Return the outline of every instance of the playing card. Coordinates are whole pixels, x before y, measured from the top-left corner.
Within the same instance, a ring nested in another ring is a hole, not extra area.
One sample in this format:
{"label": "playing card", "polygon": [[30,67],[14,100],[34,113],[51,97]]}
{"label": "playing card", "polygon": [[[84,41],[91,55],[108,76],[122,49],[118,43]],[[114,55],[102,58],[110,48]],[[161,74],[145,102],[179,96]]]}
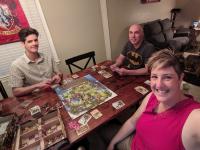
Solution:
{"label": "playing card", "polygon": [[102,74],[104,76],[102,77],[108,78],[112,77],[112,74],[108,73],[110,72],[106,72]]}
{"label": "playing card", "polygon": [[74,129],[79,129],[80,127],[79,123],[76,121],[72,121],[68,123],[69,128]]}
{"label": "playing card", "polygon": [[106,66],[102,65],[101,64],[100,68],[103,69],[108,68]]}
{"label": "playing card", "polygon": [[74,75],[73,73],[72,78],[75,79],[79,78],[79,75],[75,74]]}
{"label": "playing card", "polygon": [[76,128],[76,132],[78,136],[84,133],[89,130],[89,126],[87,124],[85,125],[80,126],[77,130]]}
{"label": "playing card", "polygon": [[96,119],[100,118],[103,114],[97,109],[95,109],[89,113]]}
{"label": "playing card", "polygon": [[87,124],[92,117],[92,116],[88,114],[86,114],[82,115],[82,116],[79,120],[78,122],[83,125]]}
{"label": "playing card", "polygon": [[99,73],[97,74],[101,74],[101,75],[107,72],[105,70],[101,70],[97,72]]}
{"label": "playing card", "polygon": [[120,101],[117,101],[113,103],[112,102],[112,106],[116,109],[119,109],[125,105],[123,101],[122,100],[118,100]]}
{"label": "playing card", "polygon": [[135,86],[135,90],[140,93],[144,95],[148,93],[148,90],[145,88],[141,86],[137,86],[136,88]]}
{"label": "playing card", "polygon": [[73,80],[73,78],[67,78],[63,80],[63,85],[65,85],[72,82]]}
{"label": "playing card", "polygon": [[150,85],[150,80],[146,80],[144,83],[148,85]]}

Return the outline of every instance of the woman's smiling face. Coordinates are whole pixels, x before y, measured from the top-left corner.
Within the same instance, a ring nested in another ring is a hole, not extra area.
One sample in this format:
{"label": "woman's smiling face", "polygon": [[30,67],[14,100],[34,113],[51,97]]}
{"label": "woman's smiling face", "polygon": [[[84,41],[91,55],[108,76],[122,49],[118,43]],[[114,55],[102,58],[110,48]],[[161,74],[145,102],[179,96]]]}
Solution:
{"label": "woman's smiling face", "polygon": [[152,68],[151,73],[151,78],[150,76],[151,82],[151,89],[153,93],[154,93],[157,98],[158,101],[161,102],[165,102],[163,103],[173,100],[176,96],[176,95],[180,93],[180,88],[183,76],[182,74],[180,78],[179,78],[173,67],[168,67],[162,68],[158,66],[159,67]]}

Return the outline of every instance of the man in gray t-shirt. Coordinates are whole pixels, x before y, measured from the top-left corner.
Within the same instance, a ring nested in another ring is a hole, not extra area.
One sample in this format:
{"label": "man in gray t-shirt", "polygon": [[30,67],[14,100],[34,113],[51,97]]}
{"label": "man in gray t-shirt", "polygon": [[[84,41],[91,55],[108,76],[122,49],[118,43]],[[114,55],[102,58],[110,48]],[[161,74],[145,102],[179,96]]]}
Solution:
{"label": "man in gray t-shirt", "polygon": [[[129,31],[129,41],[128,41],[119,57],[117,58],[115,63],[112,65],[111,66],[111,70],[116,72],[120,75],[122,76],[125,75],[144,75],[148,73],[148,71],[146,67],[146,63],[148,59],[155,50],[154,46],[150,43],[144,40],[144,35],[143,30],[141,26],[137,24],[133,24],[135,25],[130,26]],[[119,66],[125,66],[123,67],[119,68],[121,67]]]}

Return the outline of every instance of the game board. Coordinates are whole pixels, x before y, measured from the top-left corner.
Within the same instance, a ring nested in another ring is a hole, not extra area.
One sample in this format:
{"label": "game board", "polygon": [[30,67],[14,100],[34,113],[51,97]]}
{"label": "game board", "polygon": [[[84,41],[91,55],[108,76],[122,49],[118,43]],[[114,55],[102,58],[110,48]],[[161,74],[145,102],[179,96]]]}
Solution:
{"label": "game board", "polygon": [[91,109],[113,98],[114,97],[118,95],[106,87],[101,83],[100,82],[90,75],[87,75],[83,77],[75,80],[64,88],[60,87],[56,87],[55,90],[62,102],[65,108],[69,114],[72,119],[74,119],[78,117],[86,112]]}

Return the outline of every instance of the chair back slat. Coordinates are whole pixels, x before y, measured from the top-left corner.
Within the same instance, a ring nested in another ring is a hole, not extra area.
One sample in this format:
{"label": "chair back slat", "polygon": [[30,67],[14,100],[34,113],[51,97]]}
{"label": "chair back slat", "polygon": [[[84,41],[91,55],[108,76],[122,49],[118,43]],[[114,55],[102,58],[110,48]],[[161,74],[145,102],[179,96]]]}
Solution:
{"label": "chair back slat", "polygon": [[1,81],[0,82],[0,91],[3,98],[8,98],[8,96],[5,90]]}
{"label": "chair back slat", "polygon": [[[73,74],[73,72],[71,66],[73,66],[81,70],[82,70],[86,69],[91,59],[93,60],[93,64],[96,65],[95,57],[95,53],[96,52],[92,51],[90,52],[76,56],[65,60],[65,62],[69,69],[71,74]],[[74,63],[81,60],[82,60],[84,59],[88,59],[85,65],[84,66],[84,67],[79,66],[76,64]]]}

